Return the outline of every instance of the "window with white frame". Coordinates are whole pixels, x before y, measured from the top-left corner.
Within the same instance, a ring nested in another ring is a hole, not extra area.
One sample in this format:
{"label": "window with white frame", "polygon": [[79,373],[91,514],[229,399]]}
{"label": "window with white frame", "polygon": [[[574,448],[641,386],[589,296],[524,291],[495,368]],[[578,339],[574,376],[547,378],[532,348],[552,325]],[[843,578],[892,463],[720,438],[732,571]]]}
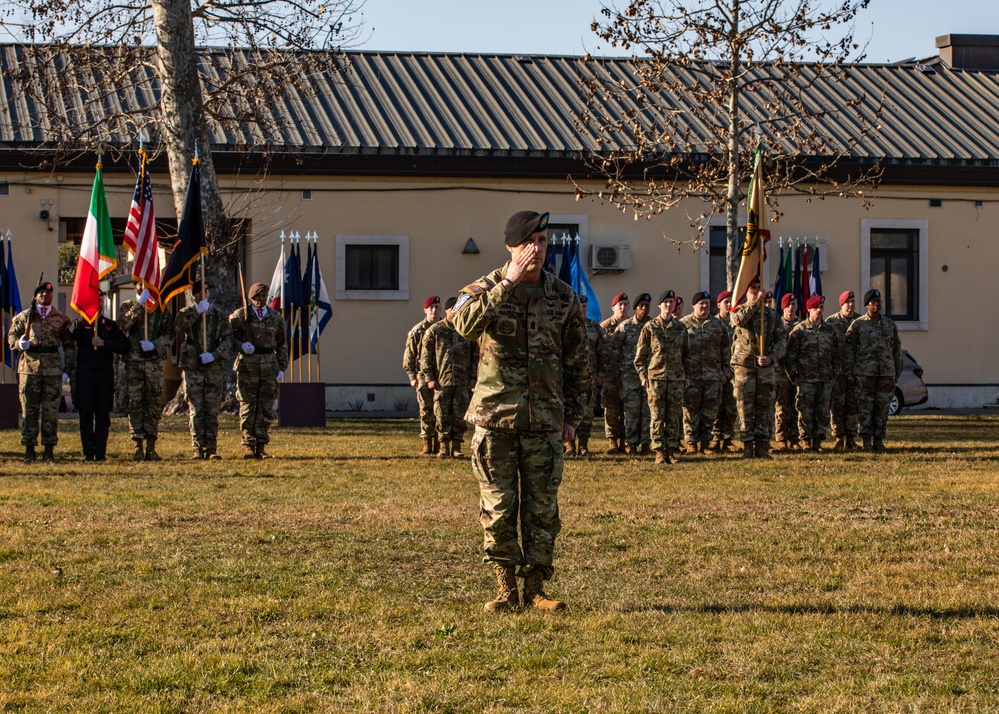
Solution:
{"label": "window with white frame", "polygon": [[900,330],[928,330],[928,221],[904,219],[863,219],[861,242],[861,287],[863,292],[869,289],[878,289],[882,294],[884,313],[896,322]]}
{"label": "window with white frame", "polygon": [[409,300],[409,237],[396,235],[336,235],[336,299],[355,300]]}

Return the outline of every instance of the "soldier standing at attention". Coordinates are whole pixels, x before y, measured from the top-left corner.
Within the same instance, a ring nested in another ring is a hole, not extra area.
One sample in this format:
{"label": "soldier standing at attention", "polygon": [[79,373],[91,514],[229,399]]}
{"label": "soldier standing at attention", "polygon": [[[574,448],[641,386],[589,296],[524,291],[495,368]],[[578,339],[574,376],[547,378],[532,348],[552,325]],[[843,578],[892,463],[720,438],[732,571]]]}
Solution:
{"label": "soldier standing at attention", "polygon": [[[795,405],[796,391],[789,378],[784,360],[780,360],[776,372],[775,425],[775,435],[777,446],[781,451],[800,450],[798,423],[798,415]],[[798,302],[795,296],[789,293],[783,296],[781,300],[782,315],[781,319],[785,333],[789,334],[799,322],[797,315],[798,311]]]}
{"label": "soldier standing at attention", "polygon": [[796,408],[799,415],[799,431],[807,450],[818,452],[829,428],[829,406],[833,381],[839,373],[842,349],[837,332],[823,320],[824,297],[815,294],[806,301],[808,317],[797,324],[790,333],[785,361],[789,378],[797,388]]}
{"label": "soldier standing at attention", "polygon": [[423,334],[420,356],[419,381],[432,391],[434,398],[434,411],[439,448],[438,454],[440,458],[462,458],[461,446],[467,427],[465,415],[470,399],[470,390],[474,388],[479,357],[478,345],[463,338],[454,328],[450,312],[458,299],[451,297],[445,303],[445,317],[431,325]]}
{"label": "soldier standing at attention", "polygon": [[627,319],[630,305],[627,294],[621,293],[613,298],[611,303],[613,315],[600,323],[607,339],[605,347],[605,366],[602,376],[601,402],[604,409],[605,434],[610,443],[607,454],[623,453],[625,448],[623,408],[621,399],[620,358],[619,348],[611,337],[618,326]]}
{"label": "soldier standing at attention", "polygon": [[223,312],[203,298],[201,282],[192,285],[192,292],[195,303],[183,309],[176,317],[177,332],[183,336],[179,362],[183,375],[193,449],[192,459],[221,459],[217,452],[218,413],[223,394],[226,363],[232,356],[232,333],[229,322]]}
{"label": "soldier standing at attention", "polygon": [[[857,448],[858,421],[856,385],[853,373],[848,373],[846,355],[842,354],[840,361],[840,373],[836,376],[832,389],[831,405],[833,433],[835,440],[834,451],[852,450]],[[836,331],[842,348],[846,348],[846,332],[852,322],[856,318],[855,305],[855,296],[853,291],[844,291],[839,298],[840,311],[826,319],[826,323]]]}
{"label": "soldier standing at attention", "polygon": [[902,352],[897,327],[892,319],[882,314],[882,299],[879,290],[873,289],[864,294],[864,303],[867,313],[853,321],[846,333],[846,354],[857,383],[857,396],[859,415],[859,431],[863,439],[864,449],[880,453],[886,451],[884,443],[889,408],[895,385],[902,371]]}
{"label": "soldier standing at attention", "polygon": [[114,321],[103,315],[106,294],[102,289],[99,294],[99,312],[93,326],[84,320],[78,320],[73,323],[71,334],[77,345],[76,371],[77,391],[74,403],[79,413],[81,441],[85,462],[105,461],[114,396],[114,354],[125,355],[130,349],[130,341]]}
{"label": "soldier standing at attention", "polygon": [[[739,450],[733,443],[738,419],[738,412],[734,394],[733,373],[730,364],[726,363],[726,378],[722,385],[720,402],[717,416],[712,429],[712,443],[708,446],[710,450],[720,452],[727,450]],[[731,312],[730,305],[731,291],[726,290],[720,293],[716,299],[718,310],[718,317],[726,326],[729,336],[730,346],[734,333],[734,329],[731,324]]]}
{"label": "soldier standing at attention", "polygon": [[672,316],[677,319],[682,319],[684,311],[684,302],[682,297],[677,296],[675,299],[675,302],[673,311]]}
{"label": "soldier standing at attention", "polygon": [[585,457],[591,455],[588,446],[591,435],[597,396],[603,385],[602,375],[607,362],[606,336],[600,324],[586,317],[588,298],[584,293],[579,298],[583,319],[585,324],[588,364],[592,382],[586,404],[586,410],[577,430],[576,440],[564,443],[564,452],[566,457],[580,456]]}
{"label": "soldier standing at attention", "polygon": [[[770,458],[769,442],[774,413],[775,372],[786,351],[787,337],[781,318],[772,308],[765,307],[758,276],[748,288],[746,301],[731,314],[734,333],[731,362],[734,375],[734,391],[740,419],[740,439],[743,443],[743,458]],[[763,314],[763,344],[761,350],[761,310]]]}
{"label": "soldier standing at attention", "polygon": [[403,358],[403,367],[409,378],[410,384],[416,391],[420,422],[420,436],[423,443],[422,454],[431,455],[437,453],[439,447],[435,427],[434,404],[434,392],[419,380],[422,340],[425,331],[440,319],[441,303],[439,296],[427,297],[423,304],[425,319],[413,327],[407,335]]}
{"label": "soldier standing at attention", "polygon": [[134,445],[133,460],[161,461],[155,449],[162,410],[161,401],[163,386],[163,364],[174,336],[173,318],[171,313],[156,309],[151,312],[147,310],[151,295],[139,280],[134,285],[138,298],[121,304],[117,321],[120,329],[130,338],[130,350],[124,357],[128,413],[130,432]]}
{"label": "soldier standing at attention", "polygon": [[615,348],[620,354],[621,398],[624,416],[625,435],[628,455],[651,454],[650,417],[647,396],[635,367],[635,355],[641,330],[650,318],[651,296],[647,293],[640,294],[635,303],[635,315],[622,322],[616,329],[613,337]]}
{"label": "soldier standing at attention", "polygon": [[13,318],[7,337],[10,349],[20,351],[17,367],[22,418],[22,444],[25,448],[24,463],[33,463],[36,458],[35,449],[40,433],[44,462],[54,462],[54,447],[58,441],[58,413],[61,395],[61,386],[65,373],[58,347],[63,346],[66,364],[74,364],[76,359],[76,345],[70,335],[70,321],[67,316],[51,306],[54,288],[50,282],[43,282],[36,287],[31,305]]}
{"label": "soldier standing at attention", "polygon": [[722,390],[727,380],[730,369],[731,341],[728,325],[710,312],[710,293],[701,291],[692,298],[692,313],[681,320],[688,333],[689,355],[686,374],[688,382],[683,401],[684,429],[687,453],[713,453],[710,444],[712,431],[722,398]]}
{"label": "soldier standing at attention", "polygon": [[251,285],[248,293],[249,305],[247,309],[239,308],[228,319],[234,343],[242,339],[234,365],[236,373],[236,395],[240,405],[241,441],[245,448],[244,459],[261,459],[272,458],[264,451],[269,439],[269,427],[274,419],[274,404],[278,395],[278,383],[282,380],[289,361],[285,321],[281,314],[266,305],[269,287],[261,282]]}
{"label": "soldier standing at attention", "polygon": [[[484,605],[487,611],[503,611],[518,607],[519,597],[515,574],[524,578],[523,606],[547,611],[565,609],[565,603],[551,598],[544,592],[544,582],[552,577],[554,544],[561,527],[557,497],[563,471],[562,442],[572,439],[583,414],[590,380],[585,345],[585,328],[576,294],[564,283],[543,270],[547,247],[547,215],[524,210],[510,217],[505,228],[505,244],[512,257],[506,265],[464,288],[451,314],[457,330],[467,339],[478,342],[482,351],[477,384],[466,418],[476,426],[472,444],[473,471],[480,488],[480,519],[484,532],[485,562],[492,564],[500,587],[496,599]],[[522,544],[518,543],[518,521]]]}
{"label": "soldier standing at attention", "polygon": [[674,315],[675,295],[671,289],[661,293],[658,303],[660,316],[646,322],[641,331],[636,349],[635,368],[640,378],[642,387],[646,389],[651,418],[650,427],[652,446],[656,453],[655,463],[665,465],[676,463],[674,452],[678,449],[683,432],[682,421],[683,396],[687,385],[686,376],[689,342],[686,328]]}

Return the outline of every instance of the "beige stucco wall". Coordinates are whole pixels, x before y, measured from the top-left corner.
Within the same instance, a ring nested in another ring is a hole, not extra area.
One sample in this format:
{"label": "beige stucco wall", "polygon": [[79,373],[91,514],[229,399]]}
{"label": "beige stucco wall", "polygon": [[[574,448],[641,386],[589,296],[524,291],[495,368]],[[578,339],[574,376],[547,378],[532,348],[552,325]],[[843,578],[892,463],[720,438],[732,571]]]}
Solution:
{"label": "beige stucco wall", "polygon": [[[571,186],[559,181],[355,179],[272,177],[263,182],[223,180],[229,204],[253,220],[253,240],[248,250],[247,282],[269,281],[279,252],[279,231],[318,232],[322,269],[332,298],[336,289],[336,235],[406,235],[409,240],[409,300],[334,300],[334,317],[322,340],[323,382],[346,384],[405,384],[401,365],[402,343],[407,330],[422,318],[422,301],[428,294],[453,295],[463,286],[505,262],[502,229],[509,214],[526,208],[582,218],[588,245],[631,245],[633,268],[621,274],[596,275],[590,279],[606,311],[611,295],[673,289],[686,298],[705,288],[701,251],[681,243],[695,236],[686,213],[699,214],[704,204],[694,201],[653,221],[638,220],[598,201],[576,201]],[[902,344],[922,363],[929,384],[999,385],[999,332],[973,324],[968,304],[992,296],[999,246],[995,214],[999,209],[999,190],[893,187],[880,190],[867,211],[857,199],[834,199],[807,203],[803,197],[787,196],[780,201],[783,216],[773,229],[772,256],[776,256],[778,235],[825,240],[823,286],[835,312],[835,296],[845,289],[861,290],[861,224],[864,219],[928,220],[928,329],[904,331]],[[10,185],[10,195],[0,197],[0,226],[12,231],[22,299],[27,299],[40,270],[50,279],[56,277],[58,217],[87,215],[93,175],[32,173],[1,176]],[[135,178],[125,168],[107,167],[105,175],[111,215],[126,216]],[[164,190],[166,176],[155,176],[157,215],[172,214],[172,199]],[[38,219],[42,199],[53,199],[51,223]],[[461,254],[470,236],[481,250],[479,255]],[[929,208],[930,197],[943,199],[943,207]],[[313,190],[312,201],[302,201],[301,190]]]}

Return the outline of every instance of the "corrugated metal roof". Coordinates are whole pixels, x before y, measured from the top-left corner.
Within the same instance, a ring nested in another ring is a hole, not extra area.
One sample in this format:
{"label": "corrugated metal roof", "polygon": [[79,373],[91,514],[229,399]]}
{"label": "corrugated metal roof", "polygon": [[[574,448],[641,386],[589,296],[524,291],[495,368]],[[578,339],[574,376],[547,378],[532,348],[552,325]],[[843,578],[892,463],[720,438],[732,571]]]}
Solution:
{"label": "corrugated metal roof", "polygon": [[[625,133],[599,138],[595,125],[578,121],[585,110],[583,81],[594,76],[634,85],[640,60],[571,57],[417,53],[351,52],[344,55],[347,73],[296,77],[309,91],[293,89],[274,95],[266,105],[260,126],[238,121],[238,107],[233,107],[228,120],[211,124],[210,134],[215,150],[265,144],[272,150],[294,153],[465,156],[577,157],[582,153],[626,145],[630,138]],[[857,98],[867,97],[860,107],[818,120],[836,148],[845,148],[859,131],[861,115],[870,123],[883,96],[881,130],[870,134],[849,152],[856,158],[903,163],[953,163],[991,165],[999,158],[999,127],[992,119],[999,115],[999,73],[953,70],[941,62],[932,64],[853,65],[839,82],[814,75],[814,68],[804,67],[803,79],[814,82],[801,97],[813,109],[840,107]],[[154,102],[160,91],[153,72],[140,67],[130,74],[133,85],[108,89],[102,77],[76,73],[74,82],[65,81],[66,62],[59,58],[43,70],[32,67],[22,48],[0,45],[0,64],[5,76],[0,97],[0,143],[19,147],[43,145],[53,139],[56,124],[98,122],[102,112],[133,112]],[[687,131],[695,148],[710,134],[711,118],[704,107],[692,106],[688,94],[659,94],[653,110],[626,96],[598,96],[592,113],[622,119],[629,110],[637,110],[643,127],[663,130],[682,145]],[[222,84],[234,67],[252,66],[255,58],[249,51],[207,50],[200,57],[205,83]],[[7,78],[7,70],[27,66],[54,74],[61,90],[44,103]],[[694,73],[678,70],[664,82],[688,87],[701,79]],[[766,119],[765,109],[747,97],[745,114],[749,122]],[[132,137],[118,136],[113,141],[128,142]]]}

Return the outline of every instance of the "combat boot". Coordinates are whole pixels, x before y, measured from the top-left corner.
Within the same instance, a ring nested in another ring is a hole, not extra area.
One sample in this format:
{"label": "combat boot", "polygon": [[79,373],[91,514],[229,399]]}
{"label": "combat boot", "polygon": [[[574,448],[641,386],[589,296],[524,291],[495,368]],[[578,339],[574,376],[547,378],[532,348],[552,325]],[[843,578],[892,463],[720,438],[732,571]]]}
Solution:
{"label": "combat boot", "polygon": [[770,445],[769,440],[760,440],[755,442],[755,454],[756,458],[765,459],[771,459],[770,450]]}
{"label": "combat boot", "polygon": [[656,451],[655,465],[668,465],[669,461],[665,449],[661,449]]}
{"label": "combat boot", "polygon": [[637,454],[642,455],[650,455],[652,452],[649,443],[642,443]]}
{"label": "combat boot", "polygon": [[623,449],[618,439],[609,439],[610,446],[607,450],[607,454],[618,454],[623,453]]}
{"label": "combat boot", "polygon": [[578,437],[578,455],[581,457],[590,457],[590,452],[588,448],[588,437]]}
{"label": "combat boot", "polygon": [[35,445],[31,444],[25,446],[25,452],[23,462],[27,464],[33,463],[36,459],[36,452]]}
{"label": "combat boot", "polygon": [[636,445],[628,444],[626,447],[625,453],[630,456],[637,456],[639,452],[639,447]]}
{"label": "combat boot", "polygon": [[738,452],[740,447],[738,445],[734,444],[732,439],[724,439],[723,448],[729,451],[734,452]]}
{"label": "combat boot", "polygon": [[146,440],[145,460],[150,461],[161,461],[162,459],[155,450],[156,438],[150,438]]}
{"label": "combat boot", "polygon": [[812,451],[817,453],[821,453],[822,451],[821,445],[823,440],[822,438],[813,438],[812,443]]}
{"label": "combat boot", "polygon": [[775,445],[775,449],[780,452],[782,452],[790,450],[788,442],[784,440],[777,440]]}
{"label": "combat boot", "polygon": [[706,439],[699,442],[699,450],[701,454],[710,455],[715,452],[711,449],[711,441]]}
{"label": "combat boot", "polygon": [[742,459],[750,459],[755,458],[756,454],[755,453],[754,443],[752,441],[748,441],[743,443],[743,450]]}
{"label": "combat boot", "polygon": [[144,455],[143,440],[139,439],[133,441],[135,446],[132,457],[133,461],[141,461],[144,459]]}
{"label": "combat boot", "polygon": [[54,445],[48,444],[50,445],[44,445],[43,450],[42,463],[51,463],[55,461],[54,452]]}
{"label": "combat boot", "polygon": [[421,455],[425,455],[429,456],[433,454],[433,437],[425,437],[422,439],[423,445]]}
{"label": "combat boot", "polygon": [[873,451],[876,453],[886,453],[886,448],[883,439],[876,437],[873,440]]}
{"label": "combat boot", "polygon": [[567,603],[549,597],[543,590],[543,576],[542,572],[535,570],[525,578],[523,599],[525,608],[533,608],[543,611],[557,611],[567,609]]}
{"label": "combat boot", "polygon": [[872,438],[867,436],[862,437],[863,443],[863,451],[871,451],[873,447],[872,446]]}
{"label": "combat boot", "polygon": [[720,452],[723,448],[722,441],[718,439],[715,439],[708,442],[708,446],[704,449],[704,453],[708,454],[712,454]]}
{"label": "combat boot", "polygon": [[518,608],[520,604],[514,566],[496,565],[494,569],[499,587],[497,598],[484,604],[484,610],[488,612],[502,612]]}
{"label": "combat boot", "polygon": [[846,444],[846,438],[841,436],[837,437],[833,449],[834,451],[839,452],[845,451],[847,447]]}
{"label": "combat boot", "polygon": [[849,451],[853,451],[857,450],[858,446],[856,442],[855,437],[851,435],[846,436],[846,449]]}
{"label": "combat boot", "polygon": [[261,459],[269,459],[273,458],[270,454],[265,453],[265,448],[266,444],[258,441],[256,444],[255,454],[256,452],[256,458]]}
{"label": "combat boot", "polygon": [[678,462],[677,451],[671,447],[666,447],[664,450],[667,464],[674,464]]}
{"label": "combat boot", "polygon": [[245,459],[255,459],[259,458],[256,452],[256,448],[255,444],[244,444],[245,451],[243,457]]}
{"label": "combat boot", "polygon": [[698,452],[698,445],[694,442],[688,442],[685,446],[684,450],[683,450],[685,454],[690,455],[696,455]]}
{"label": "combat boot", "polygon": [[206,452],[205,458],[208,460],[220,460],[223,458],[213,449],[211,449]]}
{"label": "combat boot", "polygon": [[452,440],[451,445],[451,453],[454,458],[464,458],[461,448],[462,440]]}
{"label": "combat boot", "polygon": [[799,439],[791,439],[789,442],[789,451],[802,451],[803,447]]}
{"label": "combat boot", "polygon": [[572,440],[563,442],[564,458],[572,458],[577,455],[576,448],[574,439]]}
{"label": "combat boot", "polygon": [[200,446],[194,446],[191,458],[193,460],[202,460],[206,458],[205,453]]}
{"label": "combat boot", "polygon": [[440,441],[440,446],[437,454],[439,458],[445,459],[451,457],[451,441],[446,439]]}

